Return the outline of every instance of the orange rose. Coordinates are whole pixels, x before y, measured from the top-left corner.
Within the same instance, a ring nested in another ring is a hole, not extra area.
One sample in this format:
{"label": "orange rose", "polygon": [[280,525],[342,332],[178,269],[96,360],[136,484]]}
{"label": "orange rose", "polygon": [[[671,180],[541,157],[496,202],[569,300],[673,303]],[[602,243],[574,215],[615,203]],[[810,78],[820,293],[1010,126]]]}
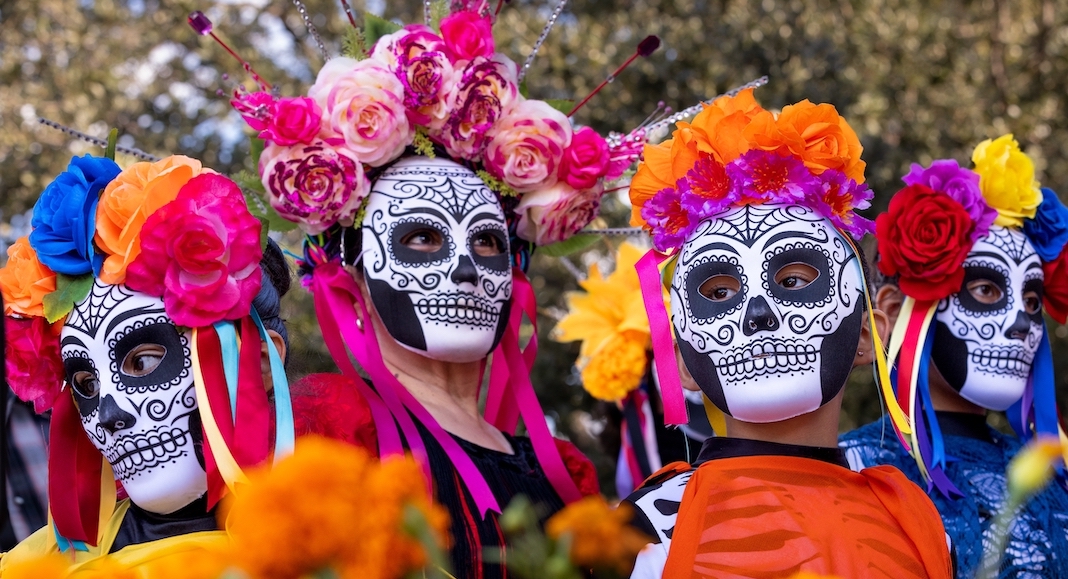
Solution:
{"label": "orange rose", "polygon": [[22,237],[7,249],[8,262],[0,271],[0,290],[3,298],[5,315],[19,314],[26,316],[44,317],[43,296],[56,291],[56,274],[39,262],[35,252],[30,245],[27,237]]}
{"label": "orange rose", "polygon": [[[844,173],[858,183],[863,183],[865,163],[860,158],[862,147],[856,133],[838,113],[834,106],[829,104],[814,104],[807,100],[784,107],[777,119],[776,126],[783,136],[792,153],[799,157],[814,174],[821,174],[828,169],[835,169]],[[802,142],[804,148],[798,148]]]}
{"label": "orange rose", "polygon": [[99,277],[101,281],[112,285],[124,283],[127,265],[140,254],[140,231],[147,217],[163,206],[175,199],[181,187],[192,178],[202,173],[211,171],[202,167],[199,161],[188,157],[176,155],[152,163],[139,161],[121,172],[105,189],[101,196],[97,213],[95,243],[107,256]]}

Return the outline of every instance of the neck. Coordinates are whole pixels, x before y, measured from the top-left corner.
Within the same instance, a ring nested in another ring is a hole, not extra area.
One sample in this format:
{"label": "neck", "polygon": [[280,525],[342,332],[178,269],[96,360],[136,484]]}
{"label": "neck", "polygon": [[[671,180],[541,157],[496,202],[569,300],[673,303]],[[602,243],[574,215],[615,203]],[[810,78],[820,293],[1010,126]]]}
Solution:
{"label": "neck", "polygon": [[932,404],[936,411],[954,412],[981,415],[987,414],[985,409],[963,398],[956,390],[951,387],[938,370],[932,360],[929,364],[929,388]]}
{"label": "neck", "polygon": [[814,411],[786,420],[768,423],[759,423],[743,422],[726,415],[726,428],[728,437],[797,445],[820,447],[837,447],[838,424],[841,410],[842,391],[835,398]]}

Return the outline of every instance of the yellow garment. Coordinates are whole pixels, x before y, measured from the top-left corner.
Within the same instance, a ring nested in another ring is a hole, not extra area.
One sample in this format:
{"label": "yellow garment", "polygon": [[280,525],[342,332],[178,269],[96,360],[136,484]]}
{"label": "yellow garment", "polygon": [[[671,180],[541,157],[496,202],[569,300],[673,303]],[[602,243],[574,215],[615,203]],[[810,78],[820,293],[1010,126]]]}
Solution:
{"label": "yellow garment", "polygon": [[[110,555],[109,560],[122,568],[137,569],[170,556],[180,556],[194,550],[222,548],[229,542],[225,531],[218,530],[190,533],[126,547]],[[93,570],[99,566],[111,547],[130,504],[129,500],[124,500],[117,505],[112,515],[100,533],[97,546],[90,546],[88,551],[67,551],[61,555],[70,559],[71,564],[68,570],[72,579],[76,579],[81,573]],[[47,525],[26,538],[10,551],[0,555],[0,578],[9,566],[23,562],[27,562],[59,551],[52,525]],[[144,579],[153,579],[142,570],[139,574]]]}

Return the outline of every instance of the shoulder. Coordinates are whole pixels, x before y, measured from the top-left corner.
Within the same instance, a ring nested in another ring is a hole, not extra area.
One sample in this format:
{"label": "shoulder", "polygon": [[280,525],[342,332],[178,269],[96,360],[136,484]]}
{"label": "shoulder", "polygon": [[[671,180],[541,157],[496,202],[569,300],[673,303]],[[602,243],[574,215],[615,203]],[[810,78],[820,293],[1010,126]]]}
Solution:
{"label": "shoulder", "polygon": [[369,404],[359,392],[355,383],[348,377],[336,374],[309,374],[290,386],[294,412],[295,431],[298,436],[316,434],[351,443],[377,453],[377,432]]}
{"label": "shoulder", "polygon": [[600,495],[600,490],[598,476],[593,464],[573,443],[557,438],[553,438],[557,449],[572,479],[576,484],[580,493],[583,497],[587,496]]}
{"label": "shoulder", "polygon": [[29,535],[9,551],[0,555],[0,576],[5,571],[15,566],[19,566],[49,554],[58,552],[55,535],[50,524]]}
{"label": "shoulder", "polygon": [[651,476],[640,488],[626,498],[624,502],[633,505],[635,513],[631,524],[653,538],[655,542],[667,547],[671,540],[682,499],[686,486],[695,471],[686,463],[672,463]]}

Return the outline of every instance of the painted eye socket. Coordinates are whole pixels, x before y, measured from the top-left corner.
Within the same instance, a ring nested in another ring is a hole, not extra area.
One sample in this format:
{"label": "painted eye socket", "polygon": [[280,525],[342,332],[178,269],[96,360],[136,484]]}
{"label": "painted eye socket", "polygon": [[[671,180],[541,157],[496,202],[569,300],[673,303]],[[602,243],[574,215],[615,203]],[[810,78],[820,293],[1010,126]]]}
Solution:
{"label": "painted eye socket", "polygon": [[1032,315],[1039,313],[1042,308],[1042,300],[1037,292],[1030,291],[1025,293],[1023,297],[1023,301],[1026,313]]}
{"label": "painted eye socket", "polygon": [[123,360],[121,368],[122,373],[134,377],[142,377],[151,374],[160,364],[168,351],[163,345],[147,343],[138,346],[129,352]]}
{"label": "painted eye socket", "polygon": [[818,270],[810,265],[804,263],[796,262],[785,265],[776,272],[774,276],[774,280],[777,284],[786,289],[793,290],[801,289],[807,286],[817,279],[820,275]]}
{"label": "painted eye socket", "polygon": [[504,253],[504,246],[499,237],[490,231],[483,231],[475,235],[471,241],[471,247],[473,252],[479,256],[488,257],[499,255]]}
{"label": "painted eye socket", "polygon": [[85,371],[78,371],[72,376],[70,381],[73,389],[77,391],[79,395],[85,398],[93,398],[100,394],[100,386],[98,378],[95,372]]}
{"label": "painted eye socket", "polygon": [[741,288],[741,282],[735,277],[728,275],[715,275],[702,283],[698,290],[700,294],[714,302],[721,302],[729,300],[737,294]]}
{"label": "painted eye socket", "polygon": [[991,305],[996,303],[1001,300],[1004,294],[997,284],[987,279],[975,279],[966,283],[966,289],[975,300],[982,304]]}
{"label": "painted eye socket", "polygon": [[400,244],[412,250],[427,253],[433,253],[442,249],[444,242],[444,236],[440,231],[427,227],[415,230],[406,234],[401,238]]}

